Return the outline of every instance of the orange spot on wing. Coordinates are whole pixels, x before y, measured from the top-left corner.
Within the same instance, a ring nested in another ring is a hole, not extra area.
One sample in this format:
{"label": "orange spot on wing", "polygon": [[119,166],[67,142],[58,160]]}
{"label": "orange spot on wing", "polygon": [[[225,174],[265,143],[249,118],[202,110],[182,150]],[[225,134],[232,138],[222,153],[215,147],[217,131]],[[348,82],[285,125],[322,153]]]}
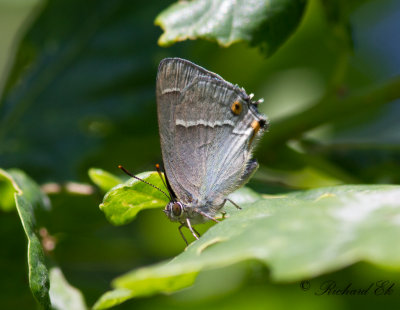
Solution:
{"label": "orange spot on wing", "polygon": [[242,103],[238,101],[236,101],[232,104],[231,108],[232,112],[236,115],[239,115],[242,111]]}
{"label": "orange spot on wing", "polygon": [[249,141],[249,147],[250,147],[254,139],[254,138],[259,130],[260,130],[261,126],[260,122],[258,120],[254,120],[251,124],[251,126],[253,129],[253,133]]}
{"label": "orange spot on wing", "polygon": [[254,134],[256,134],[259,130],[261,127],[260,122],[256,120],[254,120],[251,124],[251,126],[254,130]]}

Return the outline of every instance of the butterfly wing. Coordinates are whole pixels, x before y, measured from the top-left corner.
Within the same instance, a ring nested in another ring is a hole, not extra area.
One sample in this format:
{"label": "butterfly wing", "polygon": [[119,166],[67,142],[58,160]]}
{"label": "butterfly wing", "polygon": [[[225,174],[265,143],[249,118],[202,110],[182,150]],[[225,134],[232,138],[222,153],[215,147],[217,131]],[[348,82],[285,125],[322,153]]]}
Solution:
{"label": "butterfly wing", "polygon": [[225,197],[243,183],[243,178],[246,174],[253,146],[254,137],[265,122],[264,116],[258,113],[256,107],[252,104],[248,95],[241,89],[225,81],[219,76],[189,62],[179,59],[166,59],[160,64],[157,82],[157,91],[158,113],[161,146],[166,174],[173,190],[179,200],[188,205],[199,207],[203,206],[214,207],[221,205]]}

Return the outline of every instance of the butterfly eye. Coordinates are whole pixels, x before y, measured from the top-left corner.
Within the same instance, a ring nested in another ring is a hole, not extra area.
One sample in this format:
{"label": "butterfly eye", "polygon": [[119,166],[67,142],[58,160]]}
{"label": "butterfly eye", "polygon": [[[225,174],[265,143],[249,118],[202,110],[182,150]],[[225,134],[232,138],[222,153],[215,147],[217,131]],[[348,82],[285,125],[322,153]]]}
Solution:
{"label": "butterfly eye", "polygon": [[232,104],[231,109],[232,111],[235,115],[239,115],[242,111],[242,106],[241,102],[237,101],[236,101]]}
{"label": "butterfly eye", "polygon": [[179,203],[174,203],[172,206],[172,211],[173,215],[178,217],[179,216],[181,215],[182,211],[182,205]]}

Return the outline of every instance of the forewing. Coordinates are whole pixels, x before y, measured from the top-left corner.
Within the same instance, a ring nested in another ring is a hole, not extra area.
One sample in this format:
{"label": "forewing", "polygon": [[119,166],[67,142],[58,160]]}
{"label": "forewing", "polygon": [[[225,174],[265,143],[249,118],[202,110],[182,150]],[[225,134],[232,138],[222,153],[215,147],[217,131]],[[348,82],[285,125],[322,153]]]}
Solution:
{"label": "forewing", "polygon": [[186,190],[185,184],[179,182],[178,177],[181,172],[181,165],[176,155],[179,150],[175,144],[175,111],[180,101],[181,94],[188,85],[192,84],[194,79],[201,77],[206,77],[212,79],[223,81],[221,77],[198,66],[186,60],[177,58],[168,58],[161,61],[158,69],[156,91],[157,101],[158,119],[160,138],[163,160],[166,173],[172,188],[177,197],[182,200],[187,201],[191,199],[190,191]]}
{"label": "forewing", "polygon": [[[252,141],[259,128],[254,128],[254,121],[260,122],[263,118],[250,103],[249,98],[244,91],[201,68],[182,66],[180,62],[168,64],[163,70],[162,81],[157,86],[158,110],[160,133],[164,164],[167,176],[172,187],[179,200],[185,203],[200,206],[204,205],[213,206],[220,205],[225,197],[238,186],[245,171],[252,147]],[[241,109],[240,113],[233,113],[232,106],[235,102],[240,104]]]}
{"label": "forewing", "polygon": [[[224,82],[206,78],[199,78],[189,85],[181,95],[180,102],[175,111],[175,145],[178,151],[176,155],[182,172],[178,177],[178,182],[185,184],[185,188],[192,193],[197,205],[219,206],[224,198],[235,189],[241,181],[241,177],[245,174],[246,165],[250,158],[253,138],[256,132],[252,125],[254,121],[259,122],[262,116],[250,109],[246,94],[237,88]],[[233,112],[231,107],[235,103],[239,103],[243,110],[238,115]]]}

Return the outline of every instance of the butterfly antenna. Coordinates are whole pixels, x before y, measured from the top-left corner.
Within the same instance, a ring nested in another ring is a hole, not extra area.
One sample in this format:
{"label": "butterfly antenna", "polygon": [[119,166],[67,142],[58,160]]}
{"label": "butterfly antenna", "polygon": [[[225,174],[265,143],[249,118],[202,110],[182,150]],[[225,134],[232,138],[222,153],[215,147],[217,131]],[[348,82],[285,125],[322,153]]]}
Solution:
{"label": "butterfly antenna", "polygon": [[173,201],[174,199],[172,198],[173,196],[170,191],[170,190],[165,181],[162,175],[161,170],[159,164],[156,164],[155,166],[158,173],[165,187],[166,189],[167,187],[168,192],[170,195],[170,200]]}
{"label": "butterfly antenna", "polygon": [[170,197],[162,190],[156,186],[134,175],[126,169],[121,165],[118,165],[118,168],[122,170],[123,172],[129,176],[138,180],[148,185],[149,185],[163,193],[167,198],[171,200],[171,197]]}

